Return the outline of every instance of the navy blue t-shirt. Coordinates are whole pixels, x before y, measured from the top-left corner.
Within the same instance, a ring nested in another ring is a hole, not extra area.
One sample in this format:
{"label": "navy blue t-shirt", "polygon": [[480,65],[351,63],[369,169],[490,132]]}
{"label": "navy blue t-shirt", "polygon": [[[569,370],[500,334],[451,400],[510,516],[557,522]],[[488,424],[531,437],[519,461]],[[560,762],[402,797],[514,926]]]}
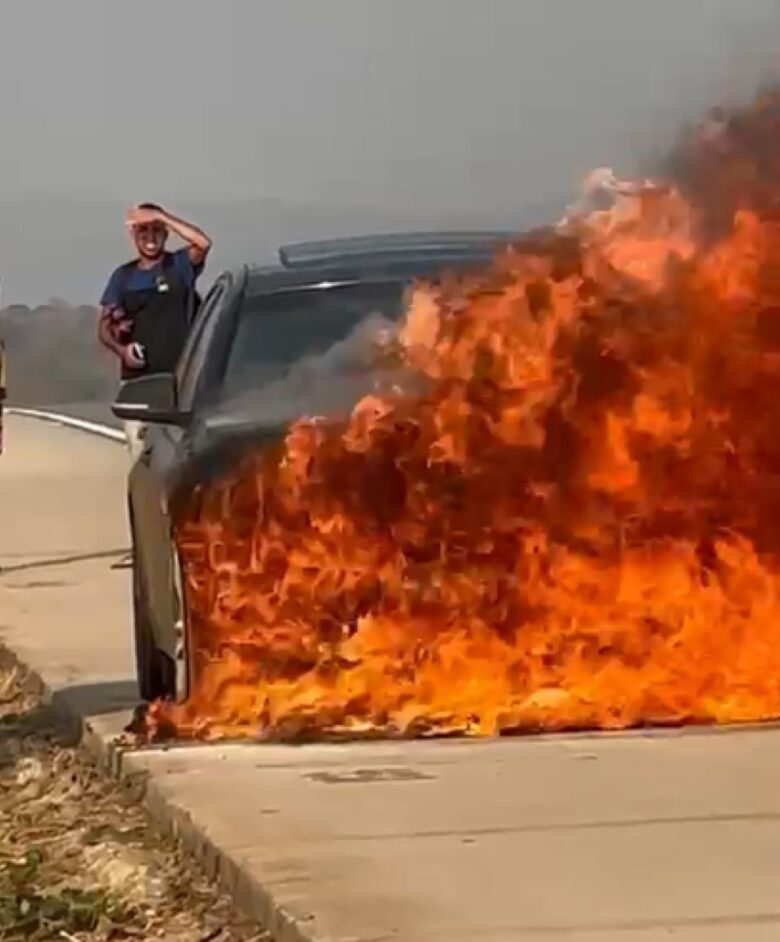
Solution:
{"label": "navy blue t-shirt", "polygon": [[[136,267],[129,271],[125,271],[122,266],[114,271],[111,276],[101,298],[101,305],[108,308],[121,306],[123,291],[140,291],[154,289],[163,269],[161,260],[156,266],[149,268]],[[196,282],[204,268],[204,264],[194,265],[189,258],[188,249],[184,248],[171,254],[171,270],[187,289],[194,290]]]}

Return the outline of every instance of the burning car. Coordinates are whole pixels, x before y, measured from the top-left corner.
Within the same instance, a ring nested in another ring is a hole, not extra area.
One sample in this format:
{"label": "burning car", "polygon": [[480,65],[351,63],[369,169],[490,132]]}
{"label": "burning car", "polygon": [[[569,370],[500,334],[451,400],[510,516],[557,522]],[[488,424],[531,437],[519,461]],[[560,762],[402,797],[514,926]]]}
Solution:
{"label": "burning car", "polygon": [[487,262],[509,235],[500,231],[395,235],[306,243],[281,248],[278,266],[242,268],[219,276],[203,302],[175,375],[152,375],[124,383],[112,410],[120,418],[148,422],[144,452],[129,475],[128,500],[133,552],[133,611],[138,683],[143,700],[187,696],[192,662],[186,594],[182,590],[180,554],[175,536],[176,510],[186,504],[193,491],[235,461],[248,446],[262,442],[269,448],[282,439],[289,424],[303,415],[344,410],[372,387],[372,364],[362,359],[361,335],[370,341],[400,318],[405,293],[415,280]]}
{"label": "burning car", "polygon": [[[155,663],[175,644],[175,575],[181,571],[188,681],[186,699],[154,703],[147,715],[148,732],[188,737],[487,736],[567,729],[614,729],[650,725],[759,722],[780,716],[780,96],[771,90],[683,142],[662,177],[625,181],[603,168],[588,178],[585,195],[553,229],[522,240],[499,235],[301,248],[282,253],[282,269],[256,276],[261,301],[252,308],[244,288],[217,287],[215,316],[205,311],[177,377],[152,378],[122,391],[119,414],[163,422],[131,479],[141,637],[156,636]],[[153,667],[150,693],[172,689],[164,669]],[[490,263],[441,278],[434,274],[491,255]]]}

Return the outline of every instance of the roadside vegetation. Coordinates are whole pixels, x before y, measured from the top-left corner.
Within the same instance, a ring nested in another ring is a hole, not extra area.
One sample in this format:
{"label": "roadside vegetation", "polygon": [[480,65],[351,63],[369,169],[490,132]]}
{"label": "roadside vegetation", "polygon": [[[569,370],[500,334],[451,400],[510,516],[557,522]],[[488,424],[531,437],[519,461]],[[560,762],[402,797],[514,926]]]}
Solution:
{"label": "roadside vegetation", "polygon": [[65,940],[72,942],[163,939],[170,942],[259,942],[269,937],[241,919],[227,898],[219,893],[172,844],[155,831],[140,806],[115,782],[104,779],[71,741],[51,710],[42,702],[33,679],[8,657],[0,656],[0,941]]}

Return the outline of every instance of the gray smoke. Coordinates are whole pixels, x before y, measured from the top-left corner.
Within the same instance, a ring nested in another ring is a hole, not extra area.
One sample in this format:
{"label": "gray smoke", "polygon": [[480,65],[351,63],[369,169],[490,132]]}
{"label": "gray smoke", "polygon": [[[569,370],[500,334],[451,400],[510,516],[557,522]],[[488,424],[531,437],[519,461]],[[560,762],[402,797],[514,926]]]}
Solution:
{"label": "gray smoke", "polygon": [[212,429],[241,426],[281,427],[300,417],[333,418],[344,417],[361,398],[372,393],[379,394],[401,391],[408,392],[417,388],[420,379],[400,364],[394,349],[399,324],[378,313],[372,313],[358,323],[348,335],[321,354],[302,358],[288,368],[267,364],[254,367],[251,375],[236,378],[235,382],[245,390],[235,395],[228,395],[217,404],[207,421]]}

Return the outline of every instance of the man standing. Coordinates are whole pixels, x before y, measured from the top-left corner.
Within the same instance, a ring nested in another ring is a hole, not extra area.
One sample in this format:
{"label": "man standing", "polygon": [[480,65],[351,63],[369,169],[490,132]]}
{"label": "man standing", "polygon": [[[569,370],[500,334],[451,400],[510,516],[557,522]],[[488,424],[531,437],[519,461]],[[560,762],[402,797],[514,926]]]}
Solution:
{"label": "man standing", "polygon": [[[98,336],[101,343],[120,360],[122,381],[151,373],[173,372],[186,337],[196,305],[196,286],[212,244],[208,236],[196,226],[172,215],[156,204],[143,203],[131,210],[126,221],[137,253],[136,258],[116,269],[111,276],[100,302]],[[132,461],[137,457],[143,434],[141,423],[126,423],[125,430]],[[177,235],[186,243],[186,247],[171,253],[166,248],[170,233]]]}

